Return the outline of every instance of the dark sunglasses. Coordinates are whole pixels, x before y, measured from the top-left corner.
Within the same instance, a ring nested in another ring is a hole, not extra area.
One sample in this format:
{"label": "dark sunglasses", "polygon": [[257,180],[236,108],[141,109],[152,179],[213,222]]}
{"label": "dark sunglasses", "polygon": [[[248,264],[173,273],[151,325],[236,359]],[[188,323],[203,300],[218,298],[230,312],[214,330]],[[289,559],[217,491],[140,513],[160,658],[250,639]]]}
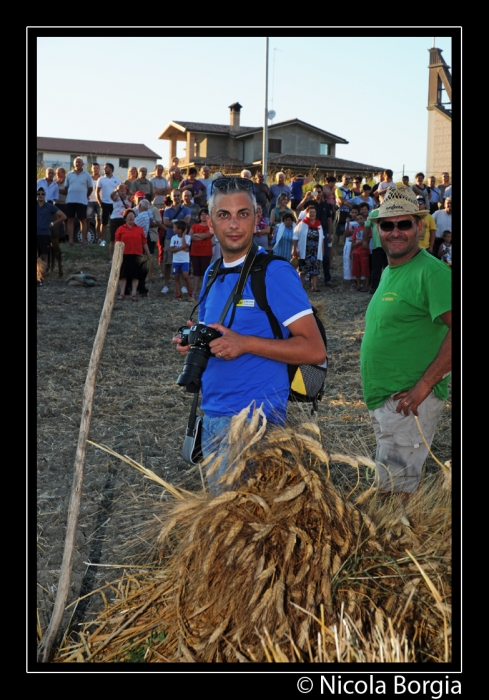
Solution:
{"label": "dark sunglasses", "polygon": [[400,231],[407,231],[411,229],[415,223],[413,220],[401,220],[396,222],[388,221],[380,221],[378,224],[380,228],[383,232],[392,232],[396,226]]}
{"label": "dark sunglasses", "polygon": [[232,183],[236,183],[239,187],[236,187],[237,190],[242,189],[248,189],[253,192],[253,181],[246,178],[236,177],[221,177],[214,180],[211,185],[211,194],[216,190],[227,189],[228,185]]}

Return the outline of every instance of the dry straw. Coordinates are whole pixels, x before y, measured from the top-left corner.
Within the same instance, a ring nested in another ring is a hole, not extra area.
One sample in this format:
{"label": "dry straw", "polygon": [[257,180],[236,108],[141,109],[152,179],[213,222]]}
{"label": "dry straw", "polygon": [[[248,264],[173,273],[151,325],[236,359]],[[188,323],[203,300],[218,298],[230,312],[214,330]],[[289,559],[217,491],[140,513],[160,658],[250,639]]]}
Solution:
{"label": "dry straw", "polygon": [[[338,454],[329,457],[321,443],[318,427],[313,423],[270,430],[256,440],[265,420],[257,413],[249,425],[244,412],[234,419],[228,457],[230,466],[221,496],[180,490],[157,479],[170,496],[160,504],[161,511],[144,537],[153,547],[144,569],[124,575],[102,614],[58,652],[57,662],[281,662],[296,661],[335,662],[450,661],[450,593],[451,538],[450,491],[443,488],[445,472],[427,477],[407,507],[411,527],[403,526],[392,504],[379,503],[373,490],[359,477],[355,486],[345,493],[332,482],[330,467],[352,469],[361,474],[361,466],[376,467],[369,459]],[[152,479],[151,472],[125,458]]]}

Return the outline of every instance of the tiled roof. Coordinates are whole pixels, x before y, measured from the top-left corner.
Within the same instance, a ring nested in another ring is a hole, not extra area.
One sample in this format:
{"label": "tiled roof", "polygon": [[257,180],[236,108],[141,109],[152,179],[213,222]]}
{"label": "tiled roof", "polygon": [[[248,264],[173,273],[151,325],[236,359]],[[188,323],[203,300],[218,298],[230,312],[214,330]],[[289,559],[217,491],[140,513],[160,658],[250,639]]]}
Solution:
{"label": "tiled roof", "polygon": [[126,143],[72,139],[66,139],[46,137],[37,137],[37,149],[43,152],[48,151],[76,154],[89,154],[109,156],[122,156],[160,159],[162,157],[143,144]]}
{"label": "tiled roof", "polygon": [[234,128],[229,125],[183,121],[175,121],[174,123],[184,127],[187,131],[194,132],[198,132],[213,133],[227,135],[235,135],[244,133],[248,131],[254,131],[260,128],[258,127],[246,127],[242,126]]}
{"label": "tiled roof", "polygon": [[[345,139],[324,130],[319,127],[312,125],[301,120],[297,118],[287,120],[269,125],[269,131],[273,131],[275,128],[293,124],[298,124],[321,133],[328,136],[332,140],[336,143],[348,144],[349,142]],[[247,129],[251,133],[258,131],[262,131],[263,127],[252,128]]]}
{"label": "tiled roof", "polygon": [[334,171],[342,170],[363,172],[368,171],[377,172],[382,171],[386,168],[382,166],[361,163],[331,156],[301,156],[286,154],[269,155],[268,160],[268,165],[284,167],[302,167],[310,169],[315,168],[322,170],[330,170]]}

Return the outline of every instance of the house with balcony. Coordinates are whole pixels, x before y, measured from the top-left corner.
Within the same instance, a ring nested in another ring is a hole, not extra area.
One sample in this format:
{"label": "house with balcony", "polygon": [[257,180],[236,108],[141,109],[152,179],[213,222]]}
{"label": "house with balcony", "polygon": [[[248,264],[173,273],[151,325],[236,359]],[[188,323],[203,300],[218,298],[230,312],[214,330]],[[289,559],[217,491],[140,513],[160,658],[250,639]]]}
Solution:
{"label": "house with balcony", "polygon": [[[206,164],[214,171],[220,170],[228,174],[236,173],[245,168],[254,173],[262,169],[263,127],[242,126],[240,122],[241,105],[237,102],[230,105],[230,124],[216,124],[191,121],[171,121],[157,138],[169,141],[169,163],[177,153],[177,142],[185,142],[185,156],[181,158],[179,165],[185,174],[192,165],[199,168]],[[271,172],[286,170],[293,174],[315,171],[322,177],[333,175],[339,178],[343,172],[366,176],[383,170],[384,166],[361,163],[336,157],[336,144],[349,144],[344,138],[296,118],[268,125],[268,167]]]}

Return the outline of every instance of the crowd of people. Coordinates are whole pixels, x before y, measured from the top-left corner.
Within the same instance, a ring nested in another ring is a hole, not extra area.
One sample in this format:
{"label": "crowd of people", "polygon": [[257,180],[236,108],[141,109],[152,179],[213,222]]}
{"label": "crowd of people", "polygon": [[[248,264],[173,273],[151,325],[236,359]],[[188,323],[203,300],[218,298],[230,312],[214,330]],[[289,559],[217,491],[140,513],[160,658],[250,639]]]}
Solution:
{"label": "crowd of people", "polygon": [[[157,248],[158,261],[163,281],[162,294],[168,294],[174,278],[175,299],[192,298],[199,289],[206,267],[220,256],[219,242],[208,226],[207,204],[212,183],[221,173],[211,174],[209,166],[202,166],[200,173],[192,166],[184,178],[176,156],[165,174],[164,166],[158,163],[150,175],[146,166],[129,168],[124,183],[115,175],[112,163],[103,163],[103,175],[99,163],[92,163],[90,174],[84,167],[83,158],[77,157],[69,174],[64,168],[47,168],[45,177],[38,180],[38,188],[44,188],[45,202],[55,206],[60,213],[48,229],[38,233],[39,254],[44,261],[50,254],[58,260],[61,275],[61,254],[58,242],[64,225],[69,245],[73,245],[75,221],[80,228],[82,245],[87,245],[88,222],[94,220],[97,242],[109,242],[109,256],[112,260],[117,229],[127,223],[124,213],[133,208],[136,214],[135,226],[142,227],[151,256]],[[268,185],[263,174],[243,170],[239,176],[250,181],[257,204],[257,216],[254,240],[268,252],[289,259],[298,270],[303,285],[315,292],[320,292],[320,279],[325,288],[335,287],[331,274],[337,255],[343,258],[343,283],[356,291],[374,293],[387,262],[377,231],[369,215],[378,209],[389,189],[397,186],[389,169],[378,173],[377,182],[367,181],[362,186],[363,177],[343,174],[339,183],[334,176],[327,176],[322,184],[300,174],[293,175],[287,184],[285,172],[276,173],[273,184]],[[420,210],[427,210],[429,214],[424,220],[419,245],[451,266],[451,186],[448,173],[444,173],[438,186],[433,175],[426,185],[424,173],[418,172],[413,186],[406,175],[401,182],[416,194]],[[178,241],[173,240],[175,221],[183,221],[186,225],[183,241],[190,237],[189,246],[177,251]],[[138,291],[144,295],[147,287],[139,283]],[[184,284],[177,284],[176,275],[182,275]]]}
{"label": "crowd of people", "polygon": [[[119,298],[147,293],[141,259],[157,252],[166,296],[173,278],[176,301],[200,295],[199,320],[220,332],[210,344],[211,357],[203,378],[201,407],[204,412],[204,433],[209,444],[218,441],[232,417],[253,401],[263,404],[269,422],[283,422],[289,389],[287,364],[325,363],[324,349],[306,292],[319,293],[321,278],[325,288],[335,287],[330,274],[336,256],[343,256],[343,279],[359,291],[372,294],[366,313],[366,328],[361,354],[362,385],[377,440],[378,486],[383,494],[399,493],[403,503],[418,486],[427,449],[420,438],[416,417],[429,446],[445,401],[451,365],[451,248],[452,230],[451,189],[448,173],[444,173],[441,184],[419,172],[412,186],[407,179],[396,185],[391,169],[380,172],[374,185],[344,173],[339,184],[332,175],[322,184],[297,174],[288,183],[282,171],[269,186],[262,174],[243,170],[239,176],[212,175],[205,165],[199,174],[192,166],[184,179],[176,157],[166,175],[160,164],[149,178],[146,167],[130,168],[125,183],[114,175],[113,164],[92,165],[92,175],[85,170],[82,157],[77,157],[71,172],[49,168],[38,184],[38,255],[47,258],[52,233],[65,221],[69,245],[73,245],[74,221],[78,220],[86,246],[87,218],[95,215],[98,239],[110,238],[110,258],[117,240],[125,243]],[[271,264],[266,267],[267,312],[258,307],[249,278],[245,284],[240,313],[217,322],[234,284],[232,272],[241,272],[252,251],[268,252]],[[211,261],[218,261],[220,284],[207,287]],[[275,316],[281,333],[279,339],[271,330],[269,313]],[[176,336],[177,349],[185,356],[188,350]]]}

